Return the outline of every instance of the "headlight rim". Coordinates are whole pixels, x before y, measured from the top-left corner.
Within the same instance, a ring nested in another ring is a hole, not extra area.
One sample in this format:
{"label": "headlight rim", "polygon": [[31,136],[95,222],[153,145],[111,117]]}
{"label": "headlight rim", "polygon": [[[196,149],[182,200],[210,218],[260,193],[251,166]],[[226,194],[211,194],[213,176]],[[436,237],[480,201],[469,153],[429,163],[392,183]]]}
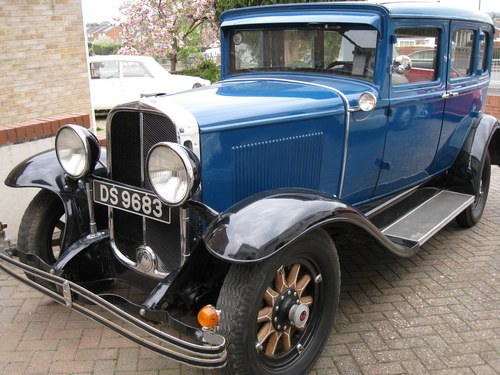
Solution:
{"label": "headlight rim", "polygon": [[[100,146],[95,136],[89,131],[81,126],[73,124],[66,124],[59,129],[56,135],[55,142],[55,150],[57,159],[64,172],[74,179],[77,180],[91,173],[100,157]],[[84,161],[84,166],[79,174],[75,174],[70,172],[61,161],[60,150],[58,146],[58,141],[64,132],[69,130],[76,134],[82,146]]]}
{"label": "headlight rim", "polygon": [[[360,96],[358,100],[358,105],[360,110],[364,112],[371,112],[377,105],[377,99],[375,95],[373,93],[369,92],[365,92],[360,95]],[[371,101],[370,105],[366,106],[365,101],[366,100]]]}
{"label": "headlight rim", "polygon": [[[152,147],[149,151],[146,160],[147,176],[155,194],[159,197],[160,200],[169,206],[176,207],[182,206],[189,201],[199,187],[200,181],[200,163],[196,155],[188,148],[180,144],[172,142],[159,142]],[[150,159],[154,152],[161,147],[166,147],[173,151],[183,164],[188,179],[187,183],[188,187],[185,193],[179,201],[170,201],[160,194],[151,177],[150,166]]]}

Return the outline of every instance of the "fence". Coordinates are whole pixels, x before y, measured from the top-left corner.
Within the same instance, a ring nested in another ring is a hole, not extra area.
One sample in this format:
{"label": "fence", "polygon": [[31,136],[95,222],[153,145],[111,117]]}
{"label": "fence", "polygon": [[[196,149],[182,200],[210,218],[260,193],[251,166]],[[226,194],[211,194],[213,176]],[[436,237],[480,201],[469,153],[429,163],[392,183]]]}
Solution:
{"label": "fence", "polygon": [[497,84],[497,86],[500,86],[500,59],[493,59],[492,62],[492,67],[491,82]]}

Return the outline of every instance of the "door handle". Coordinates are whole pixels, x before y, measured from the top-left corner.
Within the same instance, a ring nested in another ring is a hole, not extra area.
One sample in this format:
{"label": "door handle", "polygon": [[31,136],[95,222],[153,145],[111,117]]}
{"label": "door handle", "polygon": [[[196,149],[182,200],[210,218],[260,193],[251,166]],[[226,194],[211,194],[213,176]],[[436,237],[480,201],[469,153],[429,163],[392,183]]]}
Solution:
{"label": "door handle", "polygon": [[447,92],[443,94],[442,93],[442,98],[445,99],[447,99],[451,97],[455,97],[459,95],[459,93],[457,92]]}

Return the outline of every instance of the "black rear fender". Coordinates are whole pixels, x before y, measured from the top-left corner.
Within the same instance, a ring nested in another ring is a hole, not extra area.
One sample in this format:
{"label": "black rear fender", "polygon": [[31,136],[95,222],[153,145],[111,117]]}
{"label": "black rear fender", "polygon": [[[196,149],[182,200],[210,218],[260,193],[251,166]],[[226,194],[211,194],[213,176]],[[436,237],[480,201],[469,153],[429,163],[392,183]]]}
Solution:
{"label": "black rear fender", "polygon": [[465,193],[475,195],[480,187],[480,180],[482,168],[487,152],[490,154],[491,164],[500,165],[500,124],[494,117],[487,115],[482,115],[477,121],[474,127],[472,128],[463,144],[458,156],[453,165],[448,176],[447,185],[454,190]]}

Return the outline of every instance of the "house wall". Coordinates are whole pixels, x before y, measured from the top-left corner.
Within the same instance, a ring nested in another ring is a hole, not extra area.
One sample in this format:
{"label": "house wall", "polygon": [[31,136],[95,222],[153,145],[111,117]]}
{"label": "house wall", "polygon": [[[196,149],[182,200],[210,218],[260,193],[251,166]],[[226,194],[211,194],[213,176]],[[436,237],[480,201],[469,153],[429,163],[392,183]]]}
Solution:
{"label": "house wall", "polygon": [[497,118],[498,119],[500,119],[500,96],[489,95],[487,98],[486,104],[485,113],[493,116]]}
{"label": "house wall", "polygon": [[90,94],[87,66],[84,27],[81,0],[18,0],[14,1],[2,1],[0,8],[0,41],[1,45],[0,62],[0,126],[7,127],[12,124],[70,113],[87,116],[91,113]]}

